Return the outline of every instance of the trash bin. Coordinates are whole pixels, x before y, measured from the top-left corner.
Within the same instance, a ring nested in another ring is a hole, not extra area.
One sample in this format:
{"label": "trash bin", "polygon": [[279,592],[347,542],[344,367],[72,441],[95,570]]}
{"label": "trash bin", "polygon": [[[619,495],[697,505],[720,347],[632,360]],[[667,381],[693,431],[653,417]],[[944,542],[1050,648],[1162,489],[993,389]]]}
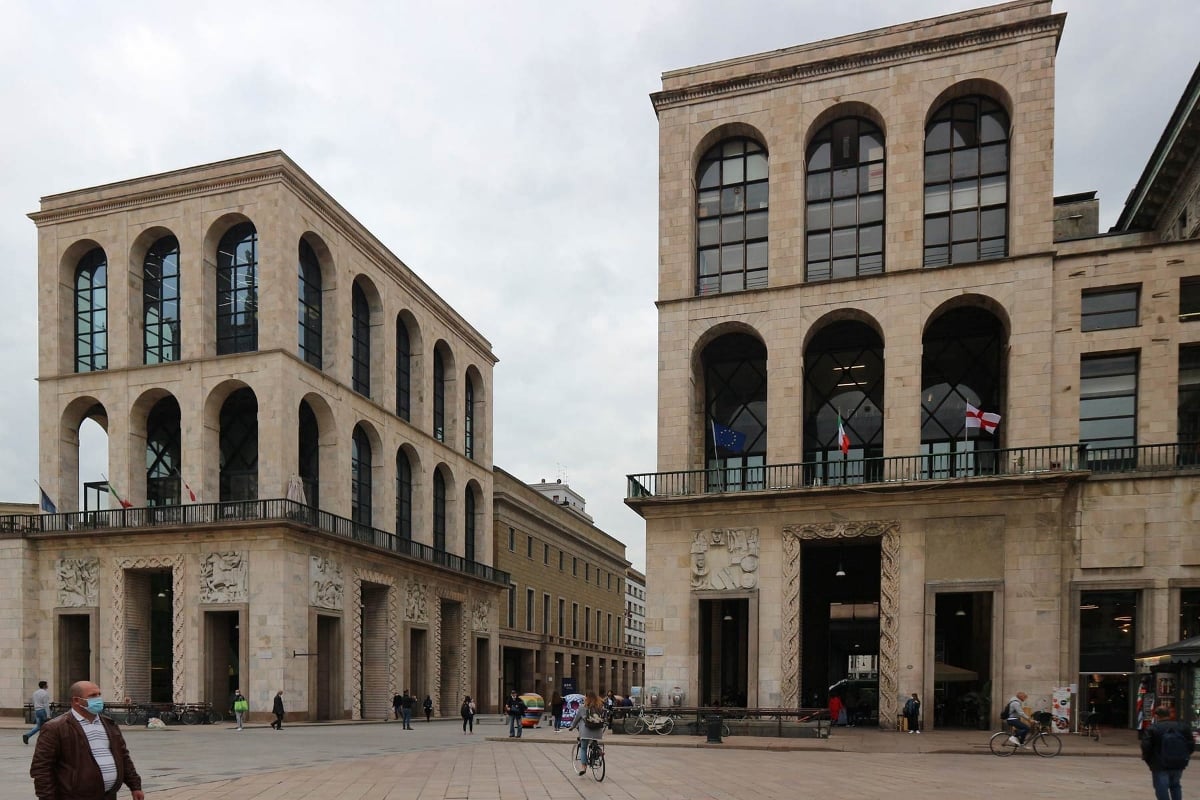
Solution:
{"label": "trash bin", "polygon": [[707,735],[707,743],[714,743],[718,744],[722,743],[722,735],[721,731],[722,719],[721,715],[713,714],[706,717]]}

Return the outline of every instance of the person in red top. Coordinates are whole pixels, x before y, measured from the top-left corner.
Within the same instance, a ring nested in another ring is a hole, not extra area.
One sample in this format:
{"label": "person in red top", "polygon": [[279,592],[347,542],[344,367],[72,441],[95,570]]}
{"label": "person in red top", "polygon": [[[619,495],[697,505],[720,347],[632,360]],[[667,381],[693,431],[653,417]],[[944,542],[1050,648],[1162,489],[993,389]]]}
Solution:
{"label": "person in red top", "polygon": [[843,701],[839,695],[835,694],[830,696],[829,703],[829,709],[831,724],[836,725],[844,724],[845,720],[843,715],[845,711]]}

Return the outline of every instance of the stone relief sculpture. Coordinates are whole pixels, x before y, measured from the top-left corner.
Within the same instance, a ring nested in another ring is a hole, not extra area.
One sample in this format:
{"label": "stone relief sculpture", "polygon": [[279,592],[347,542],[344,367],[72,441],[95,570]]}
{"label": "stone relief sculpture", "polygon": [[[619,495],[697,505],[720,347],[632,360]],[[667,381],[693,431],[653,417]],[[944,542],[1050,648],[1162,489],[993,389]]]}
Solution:
{"label": "stone relief sculpture", "polygon": [[748,590],[757,588],[757,571],[759,559],[759,532],[757,528],[735,528],[731,529],[696,529],[691,549],[692,561],[691,586],[693,590]]}
{"label": "stone relief sculpture", "polygon": [[69,558],[56,560],[56,570],[59,607],[93,607],[98,605],[98,590],[97,585],[99,562],[96,558],[80,559]]}
{"label": "stone relief sculpture", "polygon": [[310,603],[315,606],[336,610],[342,610],[343,600],[344,582],[341,567],[331,558],[313,555],[310,559],[310,582],[311,592]]}
{"label": "stone relief sculpture", "polygon": [[406,584],[406,594],[405,617],[406,621],[428,622],[427,596],[428,588],[415,579],[407,579]]}
{"label": "stone relief sculpture", "polygon": [[247,563],[241,552],[215,552],[202,557],[200,565],[200,602],[205,603],[236,603],[245,602],[247,597]]}
{"label": "stone relief sculpture", "polygon": [[475,601],[472,611],[472,630],[480,632],[485,632],[489,630],[489,620],[491,609],[491,605],[489,600],[484,599]]}

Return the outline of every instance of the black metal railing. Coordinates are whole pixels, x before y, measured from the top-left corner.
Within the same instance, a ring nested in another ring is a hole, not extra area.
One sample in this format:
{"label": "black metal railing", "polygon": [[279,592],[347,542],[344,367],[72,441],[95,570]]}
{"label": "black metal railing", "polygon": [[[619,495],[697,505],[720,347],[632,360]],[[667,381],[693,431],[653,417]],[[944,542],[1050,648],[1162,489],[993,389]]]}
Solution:
{"label": "black metal railing", "polygon": [[1038,447],[973,450],[915,455],[820,461],[750,467],[745,466],[627,475],[627,500],[655,497],[687,497],[732,492],[792,490],[810,488],[948,480],[979,477],[1031,476],[1045,473],[1079,471],[1101,474],[1160,472],[1200,468],[1200,443],[1175,443],[1119,447],[1090,447],[1086,444],[1055,445]]}
{"label": "black metal railing", "polygon": [[67,513],[0,516],[0,533],[39,534],[74,533],[93,530],[193,526],[234,522],[284,520],[309,526],[332,535],[370,545],[504,586],[510,585],[508,573],[443,550],[375,528],[287,499],[267,499],[213,503],[113,509]]}

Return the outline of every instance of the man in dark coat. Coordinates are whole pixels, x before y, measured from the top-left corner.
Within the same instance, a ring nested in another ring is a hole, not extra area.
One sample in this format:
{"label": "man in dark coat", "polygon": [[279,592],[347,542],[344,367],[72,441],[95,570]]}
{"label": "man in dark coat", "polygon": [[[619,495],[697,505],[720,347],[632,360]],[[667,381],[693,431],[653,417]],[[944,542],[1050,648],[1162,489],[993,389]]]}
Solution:
{"label": "man in dark coat", "polygon": [[282,699],[283,691],[279,690],[274,698],[272,711],[276,719],[271,723],[271,727],[277,730],[281,730],[283,721],[285,714],[284,704]]}
{"label": "man in dark coat", "polygon": [[1141,742],[1142,757],[1151,771],[1156,800],[1182,800],[1181,777],[1195,746],[1190,730],[1178,722],[1170,721],[1170,710],[1160,706],[1154,710],[1155,721],[1146,732]]}
{"label": "man in dark coat", "polygon": [[40,732],[30,769],[38,800],[115,800],[122,784],[131,788],[133,800],[143,800],[142,782],[132,762],[124,739],[116,723],[99,713],[104,709],[100,688],[94,683],[81,680],[70,687],[71,710],[45,724]]}

